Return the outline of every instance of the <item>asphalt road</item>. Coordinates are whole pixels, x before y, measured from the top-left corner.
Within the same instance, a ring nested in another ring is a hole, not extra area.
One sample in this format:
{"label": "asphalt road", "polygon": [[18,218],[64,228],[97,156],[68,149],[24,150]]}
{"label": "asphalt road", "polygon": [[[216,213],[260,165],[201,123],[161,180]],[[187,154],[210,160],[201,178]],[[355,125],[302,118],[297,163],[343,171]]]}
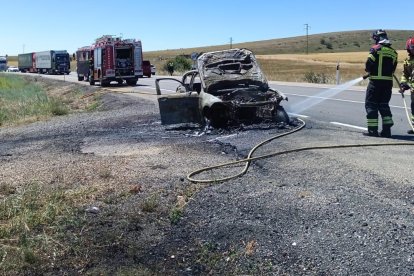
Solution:
{"label": "asphalt road", "polygon": [[[353,86],[341,92],[331,91],[334,85],[329,85],[302,83],[286,83],[274,81],[269,82],[271,87],[280,91],[288,97],[288,101],[282,103],[286,110],[294,117],[308,118],[337,125],[345,128],[360,131],[362,134],[366,129],[366,115],[364,105],[366,86]],[[409,128],[402,98],[395,88],[390,104],[392,111],[395,125],[392,129],[393,135],[405,135]],[[169,76],[160,76],[156,75],[151,78],[140,78],[136,87],[125,86],[119,87],[115,84],[109,89],[121,92],[144,96],[148,99],[156,99],[155,83],[155,79]],[[178,83],[173,81],[163,81],[161,86],[163,94],[175,93],[175,89]],[[299,113],[295,113],[292,109],[295,105],[304,101],[308,101],[313,104],[316,100],[318,103]],[[72,72],[69,76],[51,76],[45,75],[44,77],[59,79],[67,81],[77,82],[76,74]],[[406,96],[406,104],[410,107],[410,99]],[[78,82],[83,84],[90,85],[86,82]],[[326,95],[319,96],[321,93]]]}

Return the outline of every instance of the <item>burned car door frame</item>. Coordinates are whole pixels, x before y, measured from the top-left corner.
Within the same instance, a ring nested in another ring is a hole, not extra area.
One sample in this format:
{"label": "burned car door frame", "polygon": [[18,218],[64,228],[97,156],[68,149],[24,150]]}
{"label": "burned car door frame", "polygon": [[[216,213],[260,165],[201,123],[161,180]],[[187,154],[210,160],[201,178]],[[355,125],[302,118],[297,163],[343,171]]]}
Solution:
{"label": "burned car door frame", "polygon": [[[174,78],[157,78],[155,81],[156,91],[158,96],[158,100],[162,125],[190,123],[201,124],[203,120],[200,112],[199,103],[199,89],[201,89],[201,84],[195,83],[195,79],[199,71],[193,70],[184,74],[181,80]],[[161,92],[160,81],[174,81],[179,83],[176,89],[176,93],[163,95]]]}

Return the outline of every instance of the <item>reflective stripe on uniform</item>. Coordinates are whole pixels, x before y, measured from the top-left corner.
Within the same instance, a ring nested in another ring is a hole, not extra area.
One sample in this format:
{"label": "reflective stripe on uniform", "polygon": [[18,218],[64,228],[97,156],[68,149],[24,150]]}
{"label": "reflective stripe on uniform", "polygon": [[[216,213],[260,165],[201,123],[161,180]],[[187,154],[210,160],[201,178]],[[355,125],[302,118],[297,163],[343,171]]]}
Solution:
{"label": "reflective stripe on uniform", "polygon": [[367,119],[367,126],[370,127],[378,127],[378,119]]}
{"label": "reflective stripe on uniform", "polygon": [[385,76],[370,76],[369,79],[378,80],[393,80],[393,79],[392,75],[391,77]]}
{"label": "reflective stripe on uniform", "polygon": [[369,53],[368,58],[375,62],[376,60],[375,56],[371,54],[370,55]]}
{"label": "reflective stripe on uniform", "polygon": [[386,116],[382,118],[382,121],[383,125],[392,125],[394,124],[391,116]]}
{"label": "reflective stripe on uniform", "polygon": [[[386,58],[391,58],[394,65],[397,61],[398,55],[395,51],[394,49],[386,47],[381,47],[379,51],[377,51],[378,55],[378,70],[377,75],[372,75],[368,78],[374,80],[391,80],[393,79],[392,75],[390,76],[383,76],[383,71],[382,73],[383,65],[383,59]],[[371,60],[376,61],[375,57],[371,54],[370,53],[369,57]]]}

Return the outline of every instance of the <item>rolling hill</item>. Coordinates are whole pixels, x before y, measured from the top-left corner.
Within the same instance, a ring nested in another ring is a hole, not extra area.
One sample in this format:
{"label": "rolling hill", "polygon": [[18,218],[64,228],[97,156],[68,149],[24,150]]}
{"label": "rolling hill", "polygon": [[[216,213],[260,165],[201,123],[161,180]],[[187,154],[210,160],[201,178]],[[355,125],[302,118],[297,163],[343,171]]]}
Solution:
{"label": "rolling hill", "polygon": [[[359,30],[357,31],[338,32],[328,33],[316,34],[293,37],[241,43],[232,44],[233,48],[247,48],[251,50],[257,55],[292,54],[306,53],[308,39],[308,53],[315,53],[355,52],[368,51],[373,42],[371,38],[371,34],[373,30]],[[152,56],[157,54],[161,56],[173,56],[181,54],[189,55],[193,52],[204,52],[228,49],[230,45],[216,45],[203,47],[178,49],[158,51],[153,51],[145,52],[144,54]],[[414,36],[414,30],[387,30],[388,35],[395,49],[404,49],[405,43],[408,37]],[[145,50],[145,41],[142,42]]]}

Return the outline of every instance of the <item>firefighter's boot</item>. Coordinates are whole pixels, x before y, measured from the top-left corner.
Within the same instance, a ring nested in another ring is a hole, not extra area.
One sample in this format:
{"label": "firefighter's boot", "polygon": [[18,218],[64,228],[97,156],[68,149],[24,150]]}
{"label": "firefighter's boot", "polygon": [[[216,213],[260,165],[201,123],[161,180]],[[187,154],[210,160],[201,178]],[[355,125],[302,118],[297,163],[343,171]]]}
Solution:
{"label": "firefighter's boot", "polygon": [[382,130],[380,134],[381,137],[387,138],[391,138],[391,126],[387,125],[384,125]]}
{"label": "firefighter's boot", "polygon": [[368,132],[363,134],[364,136],[379,137],[378,129],[375,127],[368,127]]}

